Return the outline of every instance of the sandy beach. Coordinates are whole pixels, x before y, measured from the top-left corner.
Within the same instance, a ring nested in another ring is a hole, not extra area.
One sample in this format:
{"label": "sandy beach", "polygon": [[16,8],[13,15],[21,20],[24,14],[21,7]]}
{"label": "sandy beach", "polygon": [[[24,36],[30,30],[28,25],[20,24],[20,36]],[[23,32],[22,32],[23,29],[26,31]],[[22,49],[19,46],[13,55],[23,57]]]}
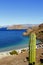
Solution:
{"label": "sandy beach", "polygon": [[[5,58],[3,57],[11,56],[10,52],[14,50],[9,50],[11,51],[0,52],[0,59]],[[26,48],[16,49],[16,50],[18,53],[19,55],[21,52],[21,50],[26,50],[26,52],[29,48],[27,46]],[[39,49],[38,45],[37,47],[36,45],[36,49]]]}
{"label": "sandy beach", "polygon": [[[26,58],[29,57],[28,51],[27,49],[24,53],[20,53],[17,55],[9,55],[5,57],[0,59],[0,65],[28,65],[29,62],[28,62]],[[41,62],[40,61],[40,56],[43,51],[43,48],[40,48],[36,49],[36,64],[37,65],[37,63]]]}
{"label": "sandy beach", "polygon": [[[14,50],[9,50],[11,51],[0,52],[0,59],[5,58],[3,57],[11,56],[10,53],[10,52]],[[28,48],[29,47],[25,48],[17,49],[15,50],[19,53],[18,54],[22,52],[20,51],[24,49],[27,50]]]}

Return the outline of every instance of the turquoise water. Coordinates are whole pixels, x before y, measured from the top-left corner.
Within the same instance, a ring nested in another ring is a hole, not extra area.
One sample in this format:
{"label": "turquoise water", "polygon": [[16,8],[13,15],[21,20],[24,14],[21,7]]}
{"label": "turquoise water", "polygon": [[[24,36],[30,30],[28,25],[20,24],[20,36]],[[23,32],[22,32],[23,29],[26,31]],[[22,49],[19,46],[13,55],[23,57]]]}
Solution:
{"label": "turquoise water", "polygon": [[27,36],[23,36],[23,33],[27,31],[25,30],[15,30],[11,31],[10,30],[6,31],[0,31],[0,52],[3,51],[7,51],[11,50],[16,49],[27,47],[28,47],[29,39],[29,37]]}

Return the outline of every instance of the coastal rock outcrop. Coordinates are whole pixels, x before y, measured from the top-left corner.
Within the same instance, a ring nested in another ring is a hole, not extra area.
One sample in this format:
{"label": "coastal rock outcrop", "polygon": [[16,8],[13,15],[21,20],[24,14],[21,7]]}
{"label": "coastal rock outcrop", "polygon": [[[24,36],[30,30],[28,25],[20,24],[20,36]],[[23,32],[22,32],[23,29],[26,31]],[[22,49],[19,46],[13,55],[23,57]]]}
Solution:
{"label": "coastal rock outcrop", "polygon": [[32,29],[30,29],[28,28],[26,32],[25,32],[22,34],[28,36],[32,31],[36,33],[37,39],[41,40],[43,43],[43,24],[41,24],[37,26],[33,26]]}
{"label": "coastal rock outcrop", "polygon": [[26,32],[23,33],[24,36],[28,36],[32,30],[33,29],[29,29],[29,27]]}

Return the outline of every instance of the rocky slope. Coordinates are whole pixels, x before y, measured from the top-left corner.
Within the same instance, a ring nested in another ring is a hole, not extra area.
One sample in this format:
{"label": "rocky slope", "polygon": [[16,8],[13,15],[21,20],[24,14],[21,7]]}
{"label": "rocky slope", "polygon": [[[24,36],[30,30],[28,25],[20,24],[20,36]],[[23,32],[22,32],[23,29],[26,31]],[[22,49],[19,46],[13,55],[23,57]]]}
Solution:
{"label": "rocky slope", "polygon": [[36,33],[37,34],[37,38],[41,40],[43,43],[43,24],[40,24]]}
{"label": "rocky slope", "polygon": [[27,35],[26,36],[30,34],[31,32],[35,32],[36,34],[37,39],[40,39],[43,43],[43,24],[38,25],[40,26],[33,26],[32,29],[27,29],[27,32],[24,32],[23,35]]}

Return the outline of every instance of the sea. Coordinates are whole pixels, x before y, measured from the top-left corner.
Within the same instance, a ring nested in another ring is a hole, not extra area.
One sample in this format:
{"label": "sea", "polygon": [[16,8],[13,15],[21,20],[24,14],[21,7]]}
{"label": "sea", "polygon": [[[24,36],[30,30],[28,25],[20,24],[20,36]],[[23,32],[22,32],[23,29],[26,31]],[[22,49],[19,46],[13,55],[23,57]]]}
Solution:
{"label": "sea", "polygon": [[12,50],[17,49],[28,47],[29,40],[29,36],[24,36],[23,33],[27,31],[24,29],[20,30],[8,30],[0,31],[0,52]]}
{"label": "sea", "polygon": [[0,52],[8,51],[17,49],[24,48],[28,47],[29,43],[29,36],[24,36],[23,33],[26,32],[26,29],[21,29],[23,30],[6,30],[0,31]]}

